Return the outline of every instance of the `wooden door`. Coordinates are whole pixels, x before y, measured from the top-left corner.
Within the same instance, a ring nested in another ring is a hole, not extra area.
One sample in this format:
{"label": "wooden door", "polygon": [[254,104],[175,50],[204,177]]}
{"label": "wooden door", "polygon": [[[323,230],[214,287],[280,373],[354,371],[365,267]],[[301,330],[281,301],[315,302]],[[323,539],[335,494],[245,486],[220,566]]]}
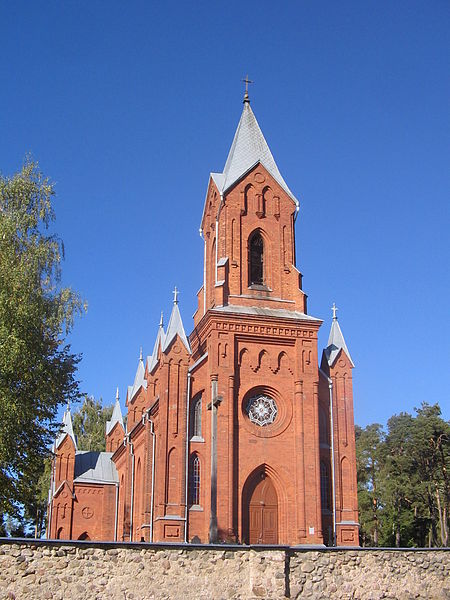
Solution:
{"label": "wooden door", "polygon": [[269,477],[266,477],[257,482],[250,497],[249,504],[249,517],[248,521],[249,527],[249,544],[278,544],[278,504],[276,491]]}

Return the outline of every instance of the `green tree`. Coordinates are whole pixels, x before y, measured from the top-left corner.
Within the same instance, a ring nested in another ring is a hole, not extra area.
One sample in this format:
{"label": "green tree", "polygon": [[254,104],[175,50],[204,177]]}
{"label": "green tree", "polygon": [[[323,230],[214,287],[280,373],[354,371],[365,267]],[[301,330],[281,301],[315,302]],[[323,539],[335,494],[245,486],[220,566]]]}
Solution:
{"label": "green tree", "polygon": [[447,546],[448,542],[449,518],[449,509],[450,505],[448,471],[450,467],[450,423],[442,419],[439,404],[431,405],[423,403],[421,408],[417,409],[412,438],[413,457],[412,470],[417,474],[417,506],[416,515],[429,519],[428,537],[427,546]]}
{"label": "green tree", "polygon": [[96,451],[105,451],[106,447],[105,432],[106,422],[112,418],[113,406],[103,406],[101,401],[96,400],[92,397],[86,396],[80,409],[73,414],[73,426],[74,432],[77,437],[77,445],[79,450]]}
{"label": "green tree", "polygon": [[423,403],[414,416],[404,413],[391,417],[387,424],[387,432],[378,424],[370,425],[363,429],[355,427],[358,479],[358,494],[361,530],[361,543],[386,546],[448,546],[450,499],[448,471],[450,467],[450,424],[442,418],[439,406]]}
{"label": "green tree", "polygon": [[381,456],[380,467],[380,491],[383,507],[383,528],[381,546],[412,546],[417,545],[414,541],[414,515],[412,510],[417,484],[417,475],[412,468],[414,419],[409,413],[401,413],[390,418],[387,425],[387,432],[380,452]]}
{"label": "green tree", "polygon": [[83,306],[79,296],[69,288],[60,286],[63,245],[57,237],[48,233],[49,226],[54,219],[53,206],[54,186],[41,172],[37,164],[28,160],[20,172],[11,177],[0,176],[0,415],[0,517],[7,514],[14,517],[22,514],[21,506],[33,505],[35,484],[42,474],[49,446],[54,439],[59,426],[56,418],[59,406],[79,397],[79,389],[75,374],[80,357],[72,353],[68,344],[64,341],[73,324],[74,317],[82,312]]}
{"label": "green tree", "polygon": [[357,463],[358,494],[361,544],[365,546],[379,546],[380,517],[379,478],[380,468],[381,448],[384,436],[382,426],[378,424],[372,424],[363,429],[357,426],[355,428],[356,455]]}

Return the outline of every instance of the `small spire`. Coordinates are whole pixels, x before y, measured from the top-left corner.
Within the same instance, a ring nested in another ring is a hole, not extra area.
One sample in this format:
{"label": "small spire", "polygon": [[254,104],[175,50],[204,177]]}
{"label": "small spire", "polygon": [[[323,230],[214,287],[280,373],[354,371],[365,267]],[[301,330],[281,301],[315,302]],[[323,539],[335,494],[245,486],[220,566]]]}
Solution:
{"label": "small spire", "polygon": [[245,83],[245,90],[243,103],[246,104],[246,103],[250,104],[250,101],[248,91],[248,86],[249,82],[250,84],[254,82],[248,79],[248,73],[245,78],[245,79],[240,80]]}
{"label": "small spire", "polygon": [[116,394],[116,402],[119,402],[119,388],[117,385]]}
{"label": "small spire", "polygon": [[178,296],[179,292],[176,286],[175,287],[173,291],[174,297],[174,302],[173,300],[174,305],[177,304],[178,304]]}
{"label": "small spire", "polygon": [[141,345],[140,349],[140,353],[139,360],[142,361],[143,359],[143,350]]}
{"label": "small spire", "polygon": [[161,311],[160,321],[159,326],[161,328],[163,328],[164,323],[163,322],[163,311]]}
{"label": "small spire", "polygon": [[333,305],[331,308],[331,309],[333,313],[333,321],[337,321],[337,316],[336,314],[338,309],[335,304],[334,302]]}

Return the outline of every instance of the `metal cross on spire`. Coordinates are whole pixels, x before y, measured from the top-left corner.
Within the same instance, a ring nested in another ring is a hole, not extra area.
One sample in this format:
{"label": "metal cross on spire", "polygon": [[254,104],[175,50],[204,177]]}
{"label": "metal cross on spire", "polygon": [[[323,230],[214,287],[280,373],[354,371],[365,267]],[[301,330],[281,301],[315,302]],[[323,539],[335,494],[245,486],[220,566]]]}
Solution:
{"label": "metal cross on spire", "polygon": [[117,385],[116,394],[116,402],[120,401],[119,400],[119,388]]}
{"label": "metal cross on spire", "polygon": [[254,83],[253,81],[249,80],[248,75],[248,73],[245,78],[245,79],[240,80],[245,84],[244,103],[250,103],[248,92],[248,84],[250,84]]}
{"label": "metal cross on spire", "polygon": [[179,292],[176,286],[175,287],[173,291],[174,297],[174,304],[177,304],[178,302],[178,296]]}
{"label": "metal cross on spire", "polygon": [[331,309],[333,312],[333,320],[337,320],[337,316],[336,314],[338,309],[335,304],[334,302],[333,305],[331,308]]}

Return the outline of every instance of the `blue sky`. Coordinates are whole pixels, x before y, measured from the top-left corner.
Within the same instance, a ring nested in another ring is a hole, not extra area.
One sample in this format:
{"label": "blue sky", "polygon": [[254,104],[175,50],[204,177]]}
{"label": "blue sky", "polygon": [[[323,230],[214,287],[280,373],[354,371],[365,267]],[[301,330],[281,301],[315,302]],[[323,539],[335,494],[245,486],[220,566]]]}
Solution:
{"label": "blue sky", "polygon": [[2,50],[0,57],[0,170],[5,175],[17,171],[29,151],[56,184],[56,230],[65,243],[64,283],[78,290],[89,303],[88,313],[77,322],[70,340],[74,351],[84,353],[79,372],[82,390],[113,403],[117,384],[124,402],[126,386],[134,379],[140,345],[148,355],[153,347],[161,308],[169,318],[174,284],[180,289],[180,305],[186,330],[190,331],[202,274],[202,244],[198,232],[209,172],[222,170],[242,110],[243,78],[247,72],[254,83],[250,90],[253,109],[286,182],[302,203],[297,225],[297,265],[303,273],[310,313],[324,320],[319,341],[322,349],[328,337],[333,301],[339,306],[339,321],[354,361],[355,422],[385,422],[394,412],[411,411],[423,401],[439,402],[447,419],[450,415],[448,386],[450,323],[449,273],[450,187],[450,4],[447,0],[234,2],[91,2],[18,2],[1,4]]}

